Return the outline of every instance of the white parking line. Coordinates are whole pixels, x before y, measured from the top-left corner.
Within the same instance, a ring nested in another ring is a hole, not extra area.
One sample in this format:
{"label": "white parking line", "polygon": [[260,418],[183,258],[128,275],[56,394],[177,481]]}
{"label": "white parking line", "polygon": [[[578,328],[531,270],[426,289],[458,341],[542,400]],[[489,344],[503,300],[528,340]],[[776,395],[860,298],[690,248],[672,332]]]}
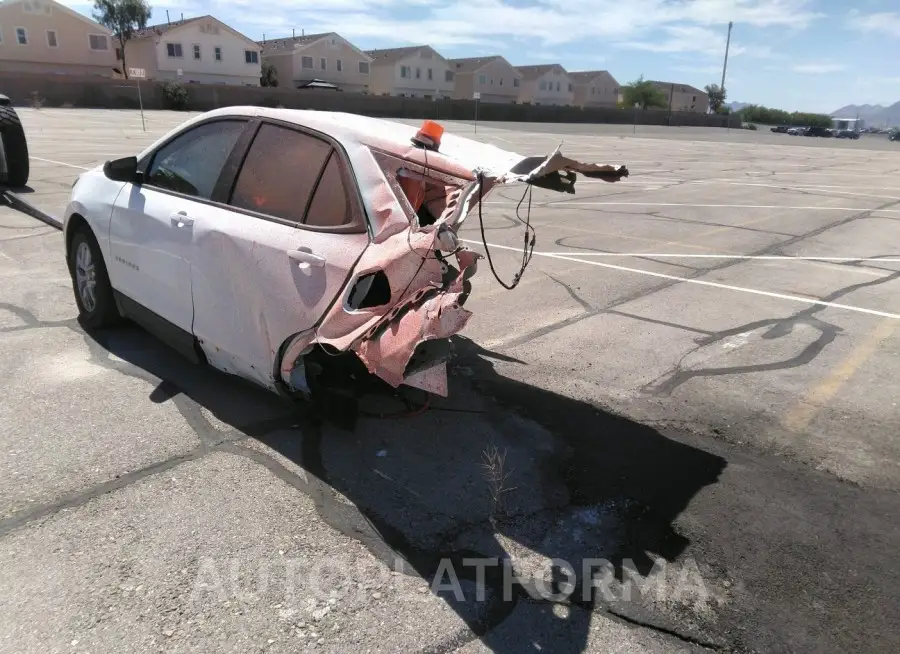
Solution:
{"label": "white parking line", "polygon": [[[716,208],[760,209],[803,210],[836,211],[870,212],[875,213],[900,213],[900,209],[880,209],[861,207],[830,207],[803,205],[766,205],[687,203],[633,202],[582,202],[561,200],[548,202],[534,202],[533,205],[558,207],[575,206],[622,206],[655,207]],[[508,200],[510,201],[484,201],[484,205],[511,206],[518,206],[518,201]]]}
{"label": "white parking line", "polygon": [[86,171],[90,170],[90,168],[82,166],[51,160],[33,156],[29,156],[29,158],[34,160],[63,166],[82,170]]}
{"label": "white parking line", "polygon": [[637,253],[599,252],[592,251],[587,252],[565,251],[561,252],[544,252],[545,255],[601,257],[621,257],[687,258],[728,259],[751,260],[798,261],[848,262],[889,263],[900,263],[900,258],[816,256],[764,255],[709,254],[658,253],[641,252]]}
{"label": "white parking line", "polygon": [[[806,304],[827,307],[900,320],[900,314],[893,313],[805,297],[777,293],[698,279],[685,278],[667,274],[633,268],[557,254],[534,251],[534,255],[566,261],[575,262],[626,272],[644,275],[668,280],[757,295]],[[488,244],[489,247],[521,253],[522,248],[493,244]],[[459,240],[471,244],[482,245],[481,241],[466,239]]]}

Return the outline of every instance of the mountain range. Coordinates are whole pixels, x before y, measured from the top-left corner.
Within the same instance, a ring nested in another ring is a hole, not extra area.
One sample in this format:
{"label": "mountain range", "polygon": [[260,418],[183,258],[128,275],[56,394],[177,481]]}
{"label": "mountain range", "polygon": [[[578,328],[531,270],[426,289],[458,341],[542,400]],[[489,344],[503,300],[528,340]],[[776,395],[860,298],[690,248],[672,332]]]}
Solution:
{"label": "mountain range", "polygon": [[858,117],[863,120],[867,126],[882,127],[900,126],[900,101],[888,106],[863,104],[865,105],[847,105],[831,113],[831,117],[852,118]]}

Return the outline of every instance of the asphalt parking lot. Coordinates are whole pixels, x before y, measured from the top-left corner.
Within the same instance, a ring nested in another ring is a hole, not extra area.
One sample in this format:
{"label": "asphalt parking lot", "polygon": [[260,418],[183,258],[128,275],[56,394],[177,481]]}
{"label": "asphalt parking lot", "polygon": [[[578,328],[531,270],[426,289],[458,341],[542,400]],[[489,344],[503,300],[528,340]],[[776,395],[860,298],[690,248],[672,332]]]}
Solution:
{"label": "asphalt parking lot", "polygon": [[[616,185],[579,179],[574,196],[534,190],[529,216],[538,236],[533,258],[518,288],[504,290],[482,259],[468,306],[475,314],[456,344],[450,395],[424,412],[398,419],[376,415],[404,409],[375,405],[352,433],[320,424],[262,392],[188,363],[136,327],[88,335],[79,325],[58,231],[9,206],[0,206],[0,584],[0,652],[192,651],[641,652],[701,651],[894,652],[900,650],[896,619],[900,605],[900,413],[897,406],[900,350],[900,151],[883,136],[840,141],[731,130],[612,126],[447,125],[448,129],[525,154],[543,154],[562,143],[567,156],[628,165],[631,176]],[[21,110],[33,158],[31,185],[21,196],[56,217],[79,170],[136,152],[185,119],[186,114],[147,112],[145,133],[138,111]],[[497,273],[508,283],[521,262],[521,188],[497,190],[484,205],[484,240],[477,215],[470,216],[460,235],[483,253],[486,241]],[[561,560],[581,575],[587,564],[606,574],[593,592],[560,592]],[[523,583],[511,585],[497,559],[506,560]],[[557,584],[540,589],[554,559]]]}

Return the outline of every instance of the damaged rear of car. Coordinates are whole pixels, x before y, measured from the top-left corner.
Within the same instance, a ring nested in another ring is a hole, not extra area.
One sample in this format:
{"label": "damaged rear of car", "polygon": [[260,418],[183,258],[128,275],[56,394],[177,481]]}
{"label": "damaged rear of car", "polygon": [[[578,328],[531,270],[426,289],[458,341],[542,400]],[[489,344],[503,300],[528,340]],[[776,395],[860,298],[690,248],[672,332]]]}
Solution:
{"label": "damaged rear of car", "polygon": [[420,130],[407,125],[346,114],[323,114],[320,118],[331,123],[330,133],[344,145],[359,186],[368,221],[370,241],[329,310],[314,328],[292,335],[279,352],[275,374],[279,388],[291,395],[313,396],[327,386],[342,383],[336,368],[351,376],[356,368],[339,362],[351,357],[368,371],[394,388],[405,385],[443,396],[447,395],[447,363],[449,356],[449,338],[464,328],[473,314],[464,308],[481,255],[463,246],[456,235],[461,225],[492,189],[504,184],[522,183],[572,194],[577,173],[614,183],[629,173],[624,166],[577,162],[562,155],[559,149],[547,156],[529,157],[443,132],[442,127],[427,120]]}

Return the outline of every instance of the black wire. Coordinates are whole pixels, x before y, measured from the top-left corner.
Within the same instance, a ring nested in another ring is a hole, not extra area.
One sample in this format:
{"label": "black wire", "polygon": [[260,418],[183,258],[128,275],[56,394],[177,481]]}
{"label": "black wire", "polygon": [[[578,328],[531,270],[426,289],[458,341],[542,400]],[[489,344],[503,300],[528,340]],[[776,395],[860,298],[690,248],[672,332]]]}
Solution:
{"label": "black wire", "polygon": [[[484,194],[483,173],[479,173],[478,178],[480,186],[478,204],[478,212],[482,242],[491,271],[498,282],[507,290],[512,290],[519,284],[525,271],[531,260],[536,242],[536,234],[534,229],[530,224],[530,215],[532,186],[528,185],[516,207],[516,217],[525,227],[523,236],[524,240],[522,259],[522,264],[519,270],[515,275],[512,282],[508,284],[501,279],[495,269],[486,239],[482,208],[482,199]],[[528,199],[528,207],[525,221],[519,214],[520,208],[527,195]]]}

